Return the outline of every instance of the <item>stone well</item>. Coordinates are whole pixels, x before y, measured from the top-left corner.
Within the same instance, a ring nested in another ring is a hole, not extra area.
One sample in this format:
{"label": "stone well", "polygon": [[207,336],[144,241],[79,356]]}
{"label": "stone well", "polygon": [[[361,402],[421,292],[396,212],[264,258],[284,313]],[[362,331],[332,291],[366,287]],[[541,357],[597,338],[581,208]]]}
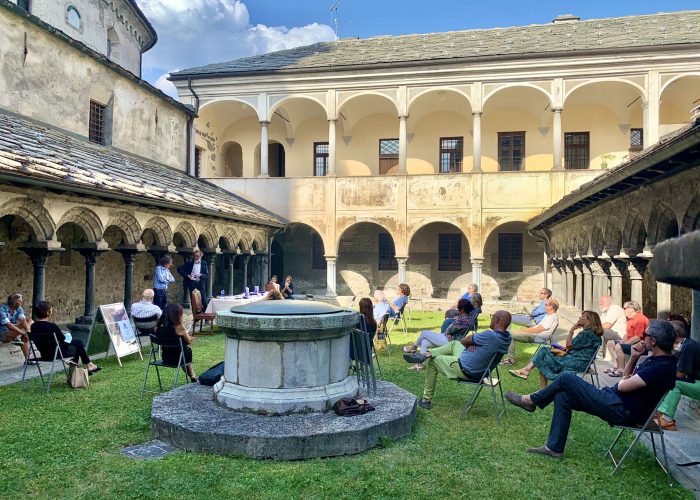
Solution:
{"label": "stone well", "polygon": [[339,398],[356,396],[358,389],[356,378],[348,375],[349,359],[349,336],[357,320],[357,313],[340,309],[325,302],[290,301],[261,301],[235,307],[230,310],[217,312],[217,322],[226,335],[225,375],[214,389],[215,401],[226,408],[253,413],[275,415],[328,411]]}

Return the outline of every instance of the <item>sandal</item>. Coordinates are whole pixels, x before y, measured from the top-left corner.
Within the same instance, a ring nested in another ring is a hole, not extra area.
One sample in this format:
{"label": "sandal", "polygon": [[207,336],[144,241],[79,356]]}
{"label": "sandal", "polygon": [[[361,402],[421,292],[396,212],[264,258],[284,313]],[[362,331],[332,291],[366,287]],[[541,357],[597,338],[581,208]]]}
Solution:
{"label": "sandal", "polygon": [[611,374],[617,370],[618,369],[612,368],[608,368],[604,370],[605,375],[606,374]]}
{"label": "sandal", "polygon": [[423,370],[423,365],[421,364],[416,364],[408,367],[409,370],[418,372]]}
{"label": "sandal", "polygon": [[407,346],[403,346],[402,349],[404,353],[415,353],[417,350],[415,346],[413,345],[409,345]]}
{"label": "sandal", "polygon": [[525,380],[529,379],[528,378],[528,376],[518,372],[520,371],[511,369],[507,371],[513,376]]}
{"label": "sandal", "polygon": [[608,373],[609,376],[613,377],[618,378],[623,376],[623,373],[616,369],[615,369]]}
{"label": "sandal", "polygon": [[509,358],[509,359],[504,360],[499,364],[506,366],[510,366],[515,365],[515,361],[513,358]]}

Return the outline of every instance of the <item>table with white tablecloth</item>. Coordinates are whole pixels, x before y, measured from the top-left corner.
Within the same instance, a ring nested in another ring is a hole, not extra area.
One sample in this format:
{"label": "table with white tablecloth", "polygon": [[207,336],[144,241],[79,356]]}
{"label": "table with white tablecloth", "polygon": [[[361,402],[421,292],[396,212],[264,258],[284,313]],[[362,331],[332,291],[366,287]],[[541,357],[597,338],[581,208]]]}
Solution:
{"label": "table with white tablecloth", "polygon": [[232,307],[250,303],[265,299],[267,295],[267,291],[263,294],[257,295],[250,294],[247,298],[244,294],[232,296],[216,297],[209,300],[205,313],[215,313],[222,310],[228,310]]}

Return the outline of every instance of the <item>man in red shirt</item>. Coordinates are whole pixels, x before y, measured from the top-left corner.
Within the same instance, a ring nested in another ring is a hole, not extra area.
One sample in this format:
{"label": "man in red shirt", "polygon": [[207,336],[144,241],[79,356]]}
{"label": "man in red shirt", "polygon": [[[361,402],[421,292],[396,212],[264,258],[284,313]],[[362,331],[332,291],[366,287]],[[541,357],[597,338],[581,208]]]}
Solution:
{"label": "man in red shirt", "polygon": [[631,347],[642,339],[649,324],[649,320],[645,315],[641,313],[641,307],[637,301],[629,301],[624,303],[623,307],[625,315],[627,319],[626,330],[626,335],[621,341],[617,341],[614,349],[615,355],[613,368],[609,373],[611,376],[616,377],[622,376],[620,369],[625,366],[625,356],[631,355]]}

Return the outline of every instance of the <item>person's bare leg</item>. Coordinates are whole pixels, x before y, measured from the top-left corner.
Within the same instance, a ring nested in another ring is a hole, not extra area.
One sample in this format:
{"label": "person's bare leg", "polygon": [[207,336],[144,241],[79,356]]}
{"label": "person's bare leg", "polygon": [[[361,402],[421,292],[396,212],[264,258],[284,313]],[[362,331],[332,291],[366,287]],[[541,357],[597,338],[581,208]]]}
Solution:
{"label": "person's bare leg", "polygon": [[548,381],[546,377],[540,373],[540,385],[541,389],[543,389],[547,387],[548,383]]}
{"label": "person's bare leg", "polygon": [[524,367],[520,369],[514,371],[516,374],[521,375],[527,377],[529,376],[529,374],[534,367],[534,363],[530,362]]}
{"label": "person's bare leg", "polygon": [[186,364],[186,371],[188,375],[191,379],[196,378],[196,375],[194,371],[191,363],[187,363],[189,364]]}
{"label": "person's bare leg", "polygon": [[614,362],[615,358],[615,344],[613,340],[609,340],[606,345],[606,348],[610,355],[610,359]]}
{"label": "person's bare leg", "polygon": [[624,369],[624,367],[625,355],[620,346],[620,344],[615,345],[615,350],[614,367],[615,369],[620,370]]}

